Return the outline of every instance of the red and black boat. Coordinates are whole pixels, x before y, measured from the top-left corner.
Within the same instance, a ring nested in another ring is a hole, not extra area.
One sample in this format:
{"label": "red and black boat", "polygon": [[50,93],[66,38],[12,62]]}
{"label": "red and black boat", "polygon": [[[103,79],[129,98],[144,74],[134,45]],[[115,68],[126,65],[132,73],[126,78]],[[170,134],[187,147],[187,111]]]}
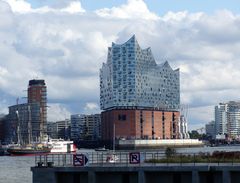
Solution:
{"label": "red and black boat", "polygon": [[26,147],[20,146],[13,146],[9,148],[8,147],[7,152],[11,155],[30,155],[43,154],[50,153],[51,149],[51,148],[43,146],[24,146]]}

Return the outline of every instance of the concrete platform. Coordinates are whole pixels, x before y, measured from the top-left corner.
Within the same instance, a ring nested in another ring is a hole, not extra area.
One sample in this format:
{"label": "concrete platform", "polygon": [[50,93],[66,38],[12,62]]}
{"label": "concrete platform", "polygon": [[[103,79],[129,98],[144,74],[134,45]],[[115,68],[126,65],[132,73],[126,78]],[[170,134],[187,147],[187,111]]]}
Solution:
{"label": "concrete platform", "polygon": [[146,164],[143,166],[119,166],[115,165],[105,166],[77,167],[33,167],[31,168],[33,175],[33,183],[238,183],[240,179],[240,166],[235,166],[230,164],[222,165],[214,165],[204,164],[192,166],[190,165],[176,165],[172,164],[164,165],[150,165]]}

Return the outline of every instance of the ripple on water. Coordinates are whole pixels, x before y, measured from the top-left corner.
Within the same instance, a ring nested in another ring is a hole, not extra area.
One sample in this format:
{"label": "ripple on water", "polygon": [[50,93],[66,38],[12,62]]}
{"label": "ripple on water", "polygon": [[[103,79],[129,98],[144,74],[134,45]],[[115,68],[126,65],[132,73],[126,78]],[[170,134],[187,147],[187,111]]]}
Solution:
{"label": "ripple on water", "polygon": [[31,166],[34,166],[34,156],[0,156],[0,183],[32,183],[32,173],[30,169]]}

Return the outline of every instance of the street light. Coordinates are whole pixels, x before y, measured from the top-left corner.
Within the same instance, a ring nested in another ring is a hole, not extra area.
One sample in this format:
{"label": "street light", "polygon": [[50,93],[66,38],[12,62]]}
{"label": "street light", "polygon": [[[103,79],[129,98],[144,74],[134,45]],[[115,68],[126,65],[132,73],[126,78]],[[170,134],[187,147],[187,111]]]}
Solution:
{"label": "street light", "polygon": [[113,150],[115,153],[115,122],[113,122]]}

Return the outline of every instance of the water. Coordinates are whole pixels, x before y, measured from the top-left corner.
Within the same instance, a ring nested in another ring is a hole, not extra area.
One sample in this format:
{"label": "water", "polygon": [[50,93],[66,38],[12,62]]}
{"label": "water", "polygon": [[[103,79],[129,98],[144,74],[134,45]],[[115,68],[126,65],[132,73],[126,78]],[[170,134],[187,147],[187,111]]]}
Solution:
{"label": "water", "polygon": [[[35,165],[35,157],[33,156],[0,156],[0,183],[32,183],[32,173],[30,169],[31,167]],[[176,149],[178,153],[190,153],[207,152],[211,153],[215,151],[240,151],[240,146],[221,146],[217,147],[206,147],[186,148],[180,148]],[[84,149],[86,150],[81,150],[77,152],[79,153],[93,152],[93,150]]]}
{"label": "water", "polygon": [[0,156],[0,183],[32,183],[32,173],[30,169],[30,167],[34,166],[35,162],[34,156]]}

